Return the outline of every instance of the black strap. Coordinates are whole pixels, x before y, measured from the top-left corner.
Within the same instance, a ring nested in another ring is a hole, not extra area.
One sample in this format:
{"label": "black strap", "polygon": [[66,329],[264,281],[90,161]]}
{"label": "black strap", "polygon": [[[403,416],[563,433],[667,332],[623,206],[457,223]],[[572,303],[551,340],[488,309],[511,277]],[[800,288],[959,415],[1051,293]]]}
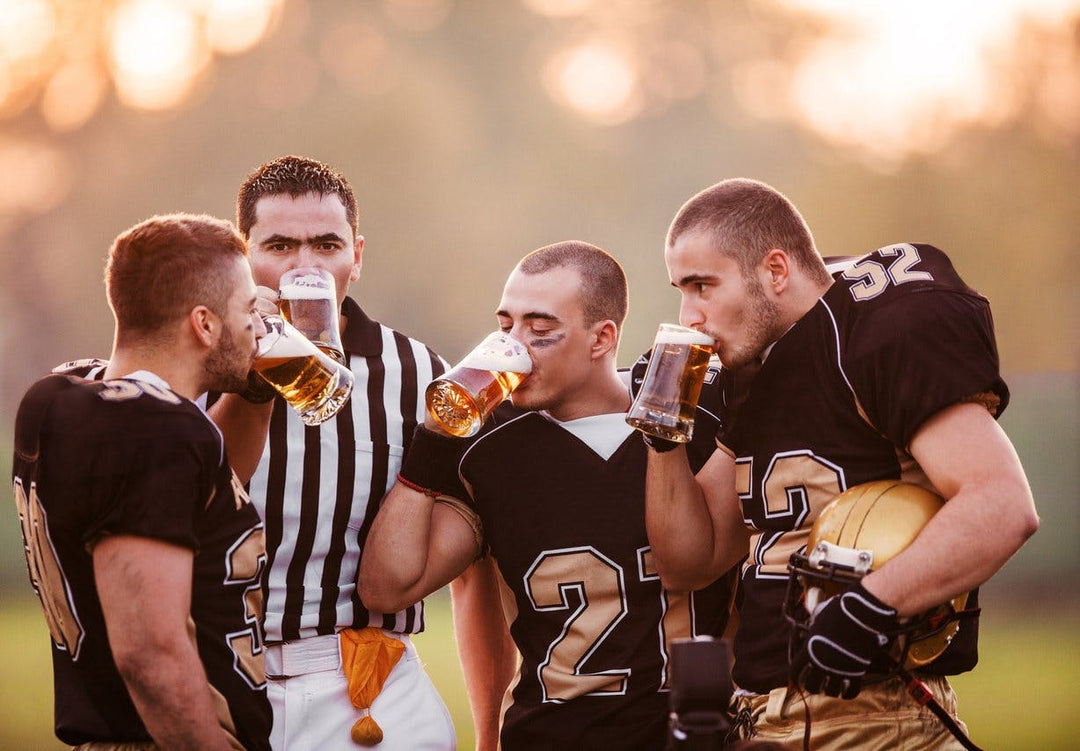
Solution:
{"label": "black strap", "polygon": [[966,749],[970,751],[982,751],[978,746],[974,744],[948,712],[937,701],[927,686],[909,672],[901,669],[900,674],[903,679],[907,681],[907,690],[917,703],[928,708],[942,723],[959,742]]}

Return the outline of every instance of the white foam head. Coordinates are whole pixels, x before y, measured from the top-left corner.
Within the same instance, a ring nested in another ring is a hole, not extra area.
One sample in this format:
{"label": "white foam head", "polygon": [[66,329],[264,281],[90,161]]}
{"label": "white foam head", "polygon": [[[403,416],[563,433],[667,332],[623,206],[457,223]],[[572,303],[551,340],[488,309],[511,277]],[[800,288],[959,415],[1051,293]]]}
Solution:
{"label": "white foam head", "polygon": [[311,276],[297,277],[279,290],[279,296],[284,299],[298,300],[333,299],[334,293],[322,278]]}
{"label": "white foam head", "polygon": [[710,347],[715,346],[715,340],[708,335],[699,331],[683,327],[676,327],[669,324],[663,326],[658,332],[655,341],[657,343],[686,344],[702,345]]}
{"label": "white foam head", "polygon": [[299,357],[307,356],[316,348],[296,329],[291,327],[281,319],[281,333],[275,333],[272,325],[268,325],[269,332],[258,341],[258,353],[260,357],[270,356],[276,358]]}
{"label": "white foam head", "polygon": [[526,373],[531,372],[532,361],[527,349],[524,345],[508,335],[501,332],[493,332],[466,356],[460,365],[474,369],[507,372]]}

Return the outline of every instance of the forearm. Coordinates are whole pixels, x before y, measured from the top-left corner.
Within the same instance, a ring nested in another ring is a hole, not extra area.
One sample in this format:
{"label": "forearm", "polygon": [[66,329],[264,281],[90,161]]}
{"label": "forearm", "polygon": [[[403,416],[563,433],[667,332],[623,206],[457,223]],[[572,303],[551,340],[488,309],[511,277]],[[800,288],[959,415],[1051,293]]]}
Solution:
{"label": "forearm", "polygon": [[225,440],[226,450],[231,465],[241,482],[247,482],[255,472],[264,451],[268,429],[273,407],[273,401],[262,404],[252,404],[236,394],[225,393],[206,411],[221,430]]}
{"label": "forearm", "polygon": [[367,539],[358,575],[358,591],[367,608],[383,612],[396,612],[448,584],[474,561],[480,552],[477,533],[458,512],[442,502],[435,502],[429,495],[398,482],[384,500]]}
{"label": "forearm", "polygon": [[1030,496],[1021,489],[994,482],[982,487],[967,488],[951,498],[905,551],[864,579],[864,586],[879,599],[897,609],[900,616],[916,615],[941,604],[986,582],[1013,556],[1037,526],[1036,517],[1016,513],[1017,500]]}
{"label": "forearm", "polygon": [[[358,575],[358,588],[361,599],[367,607],[384,612],[397,612],[393,606],[412,596],[427,567],[434,498],[398,482],[384,499],[366,540]],[[426,592],[408,601],[415,602]]]}
{"label": "forearm", "polygon": [[94,576],[114,662],[148,731],[162,749],[226,749],[231,747],[214,705],[210,687],[189,627],[191,616],[191,581],[194,552],[156,539],[128,536],[106,536],[92,549]]}
{"label": "forearm", "polygon": [[655,562],[665,588],[671,590],[693,590],[708,585],[746,554],[745,544],[734,550],[725,550],[718,544],[722,535],[701,486],[690,470],[683,447],[663,453],[649,451],[646,481],[646,527]]}
{"label": "forearm", "polygon": [[497,749],[503,698],[518,668],[518,654],[502,614],[497,578],[492,560],[486,558],[476,562],[451,583],[456,640],[475,729],[477,751],[488,751]]}
{"label": "forearm", "polygon": [[999,426],[982,407],[974,404],[959,404],[945,410],[929,420],[911,442],[911,453],[947,501],[907,549],[864,579],[866,589],[905,616],[914,615],[941,604],[984,583],[1006,563],[1038,528],[1038,518],[1028,482],[1015,450]]}
{"label": "forearm", "polygon": [[166,648],[159,644],[124,659],[118,667],[140,716],[158,747],[165,749],[215,750],[240,748],[232,743],[218,720],[208,683],[199,658],[191,641]]}

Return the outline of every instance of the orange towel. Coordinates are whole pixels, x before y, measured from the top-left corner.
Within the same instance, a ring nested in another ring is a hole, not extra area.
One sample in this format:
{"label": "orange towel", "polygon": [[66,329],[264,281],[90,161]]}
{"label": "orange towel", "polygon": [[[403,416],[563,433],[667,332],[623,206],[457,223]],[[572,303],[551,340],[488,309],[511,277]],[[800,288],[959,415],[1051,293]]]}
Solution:
{"label": "orange towel", "polygon": [[350,701],[363,712],[363,716],[354,725],[351,733],[353,741],[364,746],[375,746],[383,740],[383,732],[370,714],[370,706],[381,691],[388,676],[405,651],[405,645],[402,641],[386,636],[379,628],[370,627],[362,629],[348,629],[340,632],[340,643],[343,668],[347,679]]}

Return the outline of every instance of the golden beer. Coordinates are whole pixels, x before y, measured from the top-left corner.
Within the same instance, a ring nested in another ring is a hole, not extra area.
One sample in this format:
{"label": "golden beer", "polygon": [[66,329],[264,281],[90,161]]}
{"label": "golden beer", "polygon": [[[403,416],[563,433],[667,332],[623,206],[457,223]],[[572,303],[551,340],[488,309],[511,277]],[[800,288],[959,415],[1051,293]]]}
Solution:
{"label": "golden beer", "polygon": [[525,346],[504,333],[496,332],[490,335],[457,365],[444,375],[432,381],[426,389],[425,398],[429,415],[441,429],[453,436],[466,437],[474,435],[499,404],[507,398],[524,381],[531,369],[532,363]]}
{"label": "golden beer", "polygon": [[275,389],[299,414],[302,421],[308,425],[319,425],[337,413],[349,398],[354,380],[351,370],[325,354],[280,316],[264,316],[268,333],[259,342],[259,355],[254,364],[255,371]]}
{"label": "golden beer", "polygon": [[661,324],[641,387],[625,419],[631,426],[641,431],[667,440],[684,443],[691,440],[696,409],[715,342],[711,337],[695,330],[671,324]]}
{"label": "golden beer", "polygon": [[301,267],[285,272],[279,282],[279,308],[284,318],[320,349],[340,363],[346,363],[339,331],[339,318],[334,278],[328,271],[312,267]]}

